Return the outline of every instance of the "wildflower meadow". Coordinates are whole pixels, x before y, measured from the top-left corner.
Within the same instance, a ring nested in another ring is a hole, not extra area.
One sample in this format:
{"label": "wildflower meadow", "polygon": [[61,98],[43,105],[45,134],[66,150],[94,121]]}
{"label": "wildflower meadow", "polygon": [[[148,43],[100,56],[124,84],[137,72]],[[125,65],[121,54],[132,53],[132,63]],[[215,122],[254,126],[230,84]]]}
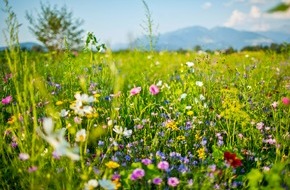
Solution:
{"label": "wildflower meadow", "polygon": [[57,53],[49,52],[39,53],[22,51],[18,46],[10,46],[9,50],[1,52],[0,93],[0,135],[0,189],[61,189],[65,190],[88,189],[250,189],[290,189],[290,167],[289,159],[290,137],[290,66],[289,52],[281,54],[273,52],[240,52],[228,55],[223,53],[200,53],[193,51],[180,52],[135,50],[120,52],[111,52],[109,48],[103,51],[80,51],[76,53],[68,47],[65,51]]}

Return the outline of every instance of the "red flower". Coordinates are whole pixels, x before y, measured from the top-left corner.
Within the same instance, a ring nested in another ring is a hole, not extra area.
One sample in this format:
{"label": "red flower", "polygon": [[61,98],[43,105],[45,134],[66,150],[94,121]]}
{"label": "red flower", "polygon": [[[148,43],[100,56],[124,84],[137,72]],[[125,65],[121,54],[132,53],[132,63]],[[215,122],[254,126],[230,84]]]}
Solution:
{"label": "red flower", "polygon": [[235,153],[225,152],[224,153],[224,161],[225,159],[227,163],[231,166],[235,168],[241,166],[242,164],[241,160],[238,158],[237,158]]}

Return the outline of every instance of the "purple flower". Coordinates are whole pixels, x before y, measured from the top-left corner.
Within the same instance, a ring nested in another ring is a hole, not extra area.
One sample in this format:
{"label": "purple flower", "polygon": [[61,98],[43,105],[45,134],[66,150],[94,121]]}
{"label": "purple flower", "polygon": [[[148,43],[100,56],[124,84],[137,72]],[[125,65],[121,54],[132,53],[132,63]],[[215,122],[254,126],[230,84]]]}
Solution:
{"label": "purple flower", "polygon": [[171,177],[169,178],[168,179],[167,184],[170,186],[174,187],[178,185],[179,183],[179,179],[175,177]]}
{"label": "purple flower", "polygon": [[152,163],[152,161],[150,159],[146,158],[144,160],[143,158],[141,162],[145,165],[148,165]]}
{"label": "purple flower", "polygon": [[131,175],[131,180],[134,180],[132,181],[140,179],[145,176],[145,171],[142,169],[138,168],[134,170]]}
{"label": "purple flower", "polygon": [[162,161],[158,163],[157,167],[162,170],[167,170],[169,167],[169,163],[166,161]]}
{"label": "purple flower", "polygon": [[130,90],[130,96],[133,96],[140,93],[141,89],[141,87],[134,87],[134,88]]}
{"label": "purple flower", "polygon": [[2,102],[3,105],[5,105],[9,104],[12,100],[12,96],[8,96],[4,98],[3,98],[1,102]]}
{"label": "purple flower", "polygon": [[160,90],[159,89],[156,85],[154,85],[154,84],[150,86],[149,89],[150,93],[153,95],[154,95],[158,94]]}
{"label": "purple flower", "polygon": [[158,177],[157,177],[153,179],[152,182],[152,183],[156,185],[160,185],[162,183],[162,179]]}

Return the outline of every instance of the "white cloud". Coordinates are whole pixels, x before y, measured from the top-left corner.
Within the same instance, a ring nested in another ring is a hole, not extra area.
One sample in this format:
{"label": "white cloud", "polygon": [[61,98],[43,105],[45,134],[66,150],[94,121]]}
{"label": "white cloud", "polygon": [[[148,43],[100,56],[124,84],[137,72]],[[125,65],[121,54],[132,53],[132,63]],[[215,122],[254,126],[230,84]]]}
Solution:
{"label": "white cloud", "polygon": [[249,16],[252,18],[260,18],[262,14],[261,13],[260,9],[258,7],[254,6],[252,6],[250,11]]}
{"label": "white cloud", "polygon": [[243,22],[246,18],[246,14],[244,14],[244,13],[237,10],[234,10],[232,13],[232,14],[229,19],[224,25],[225,26],[229,27],[233,27],[240,24],[240,23],[244,23]]}
{"label": "white cloud", "polygon": [[212,7],[212,4],[213,3],[207,2],[203,4],[202,7],[204,9],[210,9],[208,8]]}

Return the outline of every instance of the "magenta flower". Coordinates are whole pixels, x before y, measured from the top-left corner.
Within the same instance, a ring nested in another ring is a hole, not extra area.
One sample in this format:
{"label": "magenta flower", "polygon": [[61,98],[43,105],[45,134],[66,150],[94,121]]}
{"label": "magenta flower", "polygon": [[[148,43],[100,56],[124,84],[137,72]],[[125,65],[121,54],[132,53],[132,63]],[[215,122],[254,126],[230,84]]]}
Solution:
{"label": "magenta flower", "polygon": [[162,183],[162,179],[158,177],[157,177],[153,179],[152,182],[152,183],[156,185],[160,185]]}
{"label": "magenta flower", "polygon": [[2,101],[1,101],[3,105],[9,104],[12,100],[12,96],[7,96],[7,97],[2,99]]}
{"label": "magenta flower", "polygon": [[148,165],[152,163],[152,161],[150,159],[146,158],[144,160],[143,158],[141,162],[145,165]]}
{"label": "magenta flower", "polygon": [[168,179],[167,184],[170,186],[174,187],[178,185],[179,183],[179,179],[175,177],[171,177],[169,178]]}
{"label": "magenta flower", "polygon": [[282,99],[282,103],[285,105],[290,105],[290,98],[286,97],[283,97]]}
{"label": "magenta flower", "polygon": [[150,86],[149,89],[150,93],[153,95],[155,95],[159,93],[160,92],[159,88],[155,85],[154,84]]}
{"label": "magenta flower", "polygon": [[131,180],[134,180],[132,181],[140,179],[145,176],[145,171],[142,169],[138,168],[134,170],[131,175]]}
{"label": "magenta flower", "polygon": [[162,170],[167,170],[169,167],[169,163],[166,161],[162,161],[158,163],[157,167]]}
{"label": "magenta flower", "polygon": [[140,93],[141,89],[141,87],[134,87],[134,88],[130,90],[130,96],[133,96]]}

